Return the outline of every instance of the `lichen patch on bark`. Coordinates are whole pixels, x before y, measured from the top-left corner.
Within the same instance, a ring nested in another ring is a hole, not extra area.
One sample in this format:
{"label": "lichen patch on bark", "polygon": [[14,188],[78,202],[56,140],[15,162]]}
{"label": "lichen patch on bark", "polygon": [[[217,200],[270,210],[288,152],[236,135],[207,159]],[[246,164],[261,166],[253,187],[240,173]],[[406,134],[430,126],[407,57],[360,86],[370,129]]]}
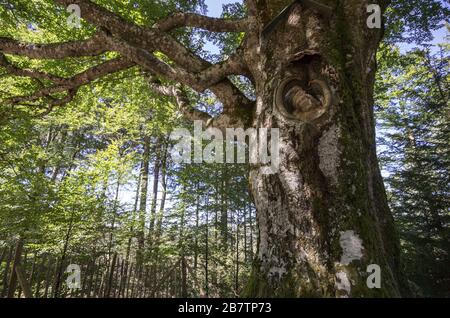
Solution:
{"label": "lichen patch on bark", "polygon": [[353,230],[349,230],[341,233],[339,242],[343,252],[341,258],[340,263],[343,265],[349,265],[352,261],[356,260],[360,260],[363,256],[363,242]]}
{"label": "lichen patch on bark", "polygon": [[281,279],[283,276],[287,271],[284,265],[285,264],[281,264],[281,266],[274,266],[270,268],[269,273],[268,273],[270,277],[277,279]]}
{"label": "lichen patch on bark", "polygon": [[320,139],[318,147],[318,153],[320,161],[318,166],[326,178],[330,180],[333,184],[338,185],[338,171],[340,158],[339,139],[339,127],[334,123],[327,131],[325,131]]}
{"label": "lichen patch on bark", "polygon": [[340,297],[345,297],[351,294],[351,284],[346,273],[347,272],[341,271],[336,273],[336,282],[335,284],[336,290],[346,292],[347,295],[346,296],[342,296]]}

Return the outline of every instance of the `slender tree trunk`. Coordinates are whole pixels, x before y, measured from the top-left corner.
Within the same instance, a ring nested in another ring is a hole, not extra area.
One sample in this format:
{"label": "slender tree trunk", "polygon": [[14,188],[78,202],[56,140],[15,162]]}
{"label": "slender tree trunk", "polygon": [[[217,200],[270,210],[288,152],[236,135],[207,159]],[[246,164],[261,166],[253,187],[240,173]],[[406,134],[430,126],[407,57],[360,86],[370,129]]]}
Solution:
{"label": "slender tree trunk", "polygon": [[250,235],[250,257],[253,261],[254,253],[254,239],[253,241],[254,235],[254,227],[253,222],[252,207],[249,205],[247,205],[249,213],[249,217]]}
{"label": "slender tree trunk", "polygon": [[187,284],[187,263],[185,255],[183,253],[181,261],[181,296],[182,298],[186,298],[188,297]]}
{"label": "slender tree trunk", "polygon": [[154,275],[156,275],[156,265],[157,259],[155,254],[156,250],[156,244],[157,228],[155,229],[155,223],[157,223],[157,217],[156,213],[157,205],[158,193],[159,181],[161,165],[162,143],[160,137],[158,137],[155,147],[156,156],[155,157],[153,172],[153,177],[152,196],[151,201],[150,216],[149,229],[147,239],[147,250],[149,254],[149,258],[151,261],[150,277],[150,281],[146,281],[146,286],[149,282],[152,286],[154,282],[153,279]]}
{"label": "slender tree trunk", "polygon": [[132,262],[129,268],[129,271],[127,275],[126,286],[126,290],[125,297],[128,298],[130,294],[131,288],[130,284],[132,284],[132,277],[134,264]]}
{"label": "slender tree trunk", "polygon": [[10,276],[10,280],[8,286],[8,291],[7,298],[13,298],[14,296],[17,285],[17,274],[16,269],[18,265],[20,265],[24,243],[24,239],[20,238],[16,246],[13,263]]}
{"label": "slender tree trunk", "polygon": [[138,243],[137,256],[136,260],[139,266],[143,261],[143,256],[145,244],[145,235],[146,213],[147,202],[148,188],[149,168],[150,154],[150,137],[145,135],[143,145],[144,149],[142,161],[141,182],[141,189],[139,211],[139,224],[137,236]]}
{"label": "slender tree trunk", "polygon": [[181,262],[180,261],[181,275],[181,297],[186,298],[187,296],[187,279],[186,256],[186,252],[185,247],[186,249],[185,236],[185,223],[186,211],[183,207],[182,213],[180,218],[179,241],[180,258]]}
{"label": "slender tree trunk", "polygon": [[126,278],[126,261],[123,259],[122,258],[120,265],[120,279],[117,293],[117,297],[119,298],[123,297],[123,289],[125,284]]}
{"label": "slender tree trunk", "polygon": [[41,256],[41,259],[39,263],[37,272],[35,276],[37,281],[35,292],[35,298],[40,298],[41,293],[40,292],[42,280],[45,279],[45,266],[46,256],[45,254]]}
{"label": "slender tree trunk", "polygon": [[38,257],[39,259],[38,255],[37,250],[34,254],[32,266],[30,275],[29,276],[29,280],[31,287],[33,284],[33,282],[36,275],[37,265]]}
{"label": "slender tree trunk", "polygon": [[64,268],[64,262],[66,258],[68,248],[70,240],[73,227],[74,217],[75,211],[74,213],[74,209],[71,213],[70,219],[68,227],[64,241],[63,251],[62,252],[61,257],[58,268],[56,272],[55,284],[55,288],[53,292],[54,296],[54,298],[58,298],[59,296],[60,289],[62,276]]}
{"label": "slender tree trunk", "polygon": [[195,217],[195,229],[194,250],[194,279],[197,279],[198,257],[199,253],[198,239],[199,237],[199,206],[200,202],[199,201],[199,197],[200,195],[198,191],[199,185],[198,181],[196,184],[196,190],[195,194],[196,198]]}
{"label": "slender tree trunk", "polygon": [[114,253],[110,266],[108,273],[108,277],[107,278],[105,292],[104,296],[105,298],[109,298],[111,295],[112,286],[114,281],[114,274],[116,266],[117,258],[117,253]]}
{"label": "slender tree trunk", "polygon": [[14,249],[12,245],[9,249],[9,251],[6,260],[6,264],[5,268],[4,273],[2,284],[3,288],[1,294],[0,293],[0,298],[4,298],[7,294],[8,288],[9,287],[8,282],[8,275],[10,268],[11,261],[13,257]]}
{"label": "slender tree trunk", "polygon": [[[24,252],[24,254],[19,265],[22,265],[20,270],[22,270],[24,274],[26,271],[27,261],[28,253],[26,249]],[[22,294],[22,287],[19,280],[19,277],[18,277],[17,278],[19,283],[18,294],[18,298],[21,298]],[[17,269],[16,272],[17,276],[18,276],[17,272]],[[24,278],[26,279],[25,276]]]}
{"label": "slender tree trunk", "polygon": [[209,214],[208,207],[206,207],[206,212],[205,210],[206,215],[205,232],[205,256],[204,254],[205,259],[205,263],[204,267],[205,273],[205,289],[206,297],[209,297],[209,266],[208,268],[209,262]]}
{"label": "slender tree trunk", "polygon": [[156,231],[154,240],[153,245],[153,256],[155,260],[154,265],[152,269],[152,273],[151,286],[154,286],[156,284],[159,267],[160,260],[161,256],[159,247],[161,243],[162,232],[163,228],[162,226],[163,222],[165,208],[167,193],[167,149],[168,145],[166,140],[162,145],[161,170],[161,183],[162,191],[161,200],[158,213],[156,219]]}
{"label": "slender tree trunk", "polygon": [[51,276],[53,267],[52,264],[52,257],[50,256],[48,256],[47,261],[47,269],[45,277],[45,281],[44,292],[43,298],[47,298],[48,296],[49,289],[51,284]]}
{"label": "slender tree trunk", "polygon": [[[372,296],[393,297],[400,296],[404,283],[399,263],[399,243],[387,201],[376,155],[375,132],[373,109],[373,90],[376,68],[375,55],[381,36],[381,29],[369,29],[366,24],[367,1],[325,1],[333,9],[324,12],[312,4],[296,2],[278,24],[249,39],[252,49],[245,55],[256,83],[257,108],[254,119],[254,127],[279,128],[279,141],[271,133],[268,143],[278,141],[280,158],[279,167],[271,175],[265,167],[253,164],[250,175],[251,189],[257,210],[257,220],[259,232],[258,257],[247,292],[250,296],[291,296],[368,297]],[[255,23],[265,26],[292,1],[257,1],[259,14]],[[382,287],[370,289],[366,284],[367,266],[374,263],[381,267]]]}
{"label": "slender tree trunk", "polygon": [[1,265],[3,261],[6,256],[8,251],[8,247],[6,245],[3,249],[2,253],[0,257],[0,263]]}
{"label": "slender tree trunk", "polygon": [[33,298],[32,294],[31,287],[28,281],[27,282],[26,274],[23,267],[22,266],[20,263],[16,264],[15,271],[16,271],[17,277],[19,284],[21,287],[24,294],[25,298]]}
{"label": "slender tree trunk", "polygon": [[243,228],[244,226],[243,232],[244,240],[243,244],[244,248],[244,261],[247,262],[248,260],[248,253],[247,234],[247,228],[248,226],[247,221],[248,223],[246,207],[244,205],[243,214]]}
{"label": "slender tree trunk", "polygon": [[[152,193],[151,206],[150,215],[149,238],[151,242],[153,240],[156,217],[157,202],[158,192],[159,181],[161,165],[162,144],[160,138],[157,139],[155,147],[156,154],[153,171],[153,180]],[[152,245],[150,241],[150,246]]]}
{"label": "slender tree trunk", "polygon": [[157,229],[156,234],[156,242],[158,242],[162,234],[162,226],[166,201],[167,195],[167,151],[168,151],[167,147],[168,147],[167,143],[163,144],[161,164],[161,181],[162,193],[161,200],[157,217],[156,228]]}
{"label": "slender tree trunk", "polygon": [[118,203],[120,188],[120,176],[118,176],[115,192],[113,207],[112,212],[113,212],[113,216],[112,221],[110,233],[108,251],[109,259],[111,259],[112,249],[113,248],[114,232],[116,224],[116,220],[118,207]]}
{"label": "slender tree trunk", "polygon": [[236,231],[236,239],[235,258],[235,262],[236,266],[235,271],[235,288],[234,286],[235,293],[238,293],[239,291],[239,226],[240,228],[239,220],[237,220]]}
{"label": "slender tree trunk", "polygon": [[[222,213],[224,208],[223,205],[224,190],[223,185],[223,168],[217,172],[217,176],[218,184],[221,184],[216,186],[216,190],[213,207],[214,215],[212,226],[214,237],[212,241],[214,245],[211,247],[214,251],[218,247],[223,251],[223,255],[226,257],[227,244],[226,239],[222,236],[223,232],[223,224],[219,221],[223,215],[218,213]],[[211,258],[211,262],[209,268],[210,275],[211,279],[211,285],[217,286],[220,273],[222,267],[216,259]],[[208,228],[211,225],[207,224]]]}
{"label": "slender tree trunk", "polygon": [[141,165],[139,173],[138,181],[136,186],[135,199],[133,210],[131,227],[130,228],[129,238],[128,240],[126,252],[126,262],[128,263],[130,260],[130,256],[132,243],[133,235],[135,229],[136,215],[138,207],[139,200],[139,196],[141,181],[142,163],[141,161]]}
{"label": "slender tree trunk", "polygon": [[228,246],[228,207],[227,192],[229,185],[227,165],[223,165],[222,173],[221,178],[221,201],[220,228],[222,244],[222,248],[226,253]]}

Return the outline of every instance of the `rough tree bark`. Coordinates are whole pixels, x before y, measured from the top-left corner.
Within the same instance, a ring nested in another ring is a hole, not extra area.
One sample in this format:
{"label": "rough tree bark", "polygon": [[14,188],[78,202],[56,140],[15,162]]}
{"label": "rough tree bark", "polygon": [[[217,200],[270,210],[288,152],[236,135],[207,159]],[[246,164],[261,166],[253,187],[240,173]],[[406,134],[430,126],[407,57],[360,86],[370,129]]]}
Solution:
{"label": "rough tree bark", "polygon": [[[340,297],[378,296],[397,297],[403,293],[403,282],[399,266],[399,243],[394,227],[393,219],[389,210],[376,155],[375,132],[373,110],[373,87],[376,68],[375,55],[382,31],[366,27],[368,1],[328,1],[331,11],[323,10],[309,1],[299,1],[291,7],[286,17],[271,30],[265,30],[265,37],[255,37],[253,48],[246,56],[256,83],[257,107],[254,120],[254,127],[280,127],[280,169],[278,174],[263,175],[257,166],[251,170],[251,190],[255,200],[259,230],[258,259],[248,291],[251,296],[317,296]],[[294,99],[291,106],[286,96],[288,88],[281,87],[287,78],[295,80],[292,86],[300,86],[321,101],[310,117],[307,111],[297,116],[283,113],[290,107],[296,107]],[[260,25],[265,25],[290,1],[258,1],[255,8]],[[382,285],[380,289],[369,289],[366,283],[368,264],[378,264],[381,268]],[[319,93],[311,86],[311,81],[323,81],[328,88],[328,92]],[[279,89],[285,89],[283,99],[277,100]]]}
{"label": "rough tree bark", "polygon": [[[1,62],[12,74],[53,81],[53,85],[36,91],[33,95],[12,97],[3,102],[14,104],[46,99],[49,106],[48,110],[70,101],[80,87],[102,76],[135,66],[145,70],[149,75],[149,88],[155,92],[175,99],[186,118],[203,121],[206,126],[222,128],[280,128],[280,167],[277,173],[266,176],[258,165],[251,166],[250,187],[256,205],[259,234],[257,259],[247,292],[247,296],[311,296],[342,297],[377,296],[396,297],[405,293],[399,262],[399,243],[389,209],[376,156],[373,108],[373,89],[376,67],[376,51],[382,35],[382,29],[369,29],[366,24],[368,4],[378,3],[384,12],[388,4],[388,0],[247,0],[248,17],[239,20],[210,18],[193,14],[177,13],[152,26],[135,25],[88,0],[55,0],[59,5],[80,4],[83,19],[97,27],[97,34],[88,40],[57,44],[25,45],[11,39],[0,38],[0,52],[38,58],[57,58],[96,55],[106,51],[120,52],[121,57],[107,61],[69,79],[61,79],[41,72],[20,70],[4,57]],[[177,41],[170,33],[173,29],[186,26],[200,28],[212,32],[247,32],[236,52],[220,63],[212,64],[191,52]],[[210,89],[223,104],[223,113],[214,117],[189,105],[184,86],[200,92]],[[250,79],[254,87],[256,100],[248,99],[228,78],[232,75],[243,75]],[[382,288],[369,289],[366,284],[368,264],[378,264],[381,268]],[[163,52],[171,61],[170,65],[157,58],[154,52]],[[57,100],[49,94],[66,91],[66,97]],[[162,85],[159,76],[176,83],[171,86]]]}

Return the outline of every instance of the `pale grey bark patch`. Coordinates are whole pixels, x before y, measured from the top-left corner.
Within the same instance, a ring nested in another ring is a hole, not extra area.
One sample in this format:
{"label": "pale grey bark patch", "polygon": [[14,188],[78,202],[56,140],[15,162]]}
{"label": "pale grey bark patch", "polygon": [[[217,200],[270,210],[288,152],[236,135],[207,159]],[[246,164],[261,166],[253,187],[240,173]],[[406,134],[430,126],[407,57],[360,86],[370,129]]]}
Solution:
{"label": "pale grey bark patch", "polygon": [[[258,168],[250,172],[250,178],[252,181],[253,193],[258,193],[258,196],[255,196],[255,206],[259,209],[264,209],[268,207],[269,201],[266,193],[262,176],[260,174]],[[262,259],[266,256],[268,248],[267,244],[268,242],[268,234],[267,215],[264,213],[258,213],[257,216],[259,228],[259,236],[260,240],[259,249],[259,258]]]}
{"label": "pale grey bark patch", "polygon": [[360,260],[363,256],[363,242],[353,230],[349,230],[341,233],[339,242],[343,252],[340,262],[343,265],[348,265],[354,260]]}
{"label": "pale grey bark patch", "polygon": [[320,161],[318,166],[324,175],[328,179],[334,184],[338,184],[338,173],[340,154],[340,150],[338,146],[339,142],[339,127],[335,124],[333,124],[330,129],[323,133],[322,137],[320,139],[318,147],[318,152]]}
{"label": "pale grey bark patch", "polygon": [[321,28],[319,19],[315,16],[312,15],[308,17],[306,31],[306,36],[308,44],[309,49],[315,49],[320,47],[320,45],[321,39],[320,41]]}
{"label": "pale grey bark patch", "polygon": [[274,277],[272,278],[277,278],[281,279],[283,276],[287,271],[283,263],[281,263],[280,266],[274,266],[270,268],[269,272],[269,276]]}
{"label": "pale grey bark patch", "polygon": [[342,291],[344,291],[348,294],[346,295],[350,295],[351,291],[351,284],[346,273],[347,272],[341,271],[336,273],[336,279],[335,286],[337,290]]}

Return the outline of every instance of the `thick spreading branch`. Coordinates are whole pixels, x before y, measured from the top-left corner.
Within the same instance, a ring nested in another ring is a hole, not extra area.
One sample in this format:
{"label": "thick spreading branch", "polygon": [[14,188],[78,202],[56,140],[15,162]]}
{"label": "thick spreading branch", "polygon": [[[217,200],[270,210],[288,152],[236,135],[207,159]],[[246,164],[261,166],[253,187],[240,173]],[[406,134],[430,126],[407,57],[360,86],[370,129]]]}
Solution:
{"label": "thick spreading branch", "polygon": [[175,99],[178,107],[181,112],[187,119],[192,121],[196,120],[200,120],[204,122],[204,123],[208,123],[212,118],[209,114],[206,113],[191,107],[190,102],[186,94],[179,86],[175,85],[162,85],[150,78],[148,81],[148,85],[152,91],[162,96],[171,97]]}
{"label": "thick spreading branch", "polygon": [[4,53],[24,56],[35,59],[59,59],[69,57],[96,56],[107,51],[104,45],[103,36],[100,34],[96,34],[92,38],[82,41],[74,41],[62,43],[46,44],[37,44],[25,43],[12,39],[0,37],[0,51]]}
{"label": "thick spreading branch", "polygon": [[176,65],[171,66],[156,57],[151,53],[143,49],[135,47],[122,40],[111,37],[106,37],[106,41],[109,45],[112,48],[136,63],[140,65],[152,73],[166,77],[166,78],[189,86],[200,93],[209,88],[212,87],[225,78],[230,75],[236,75],[241,73],[243,69],[242,61],[240,56],[236,54],[221,63],[211,65],[207,68],[197,73],[188,71]]}
{"label": "thick spreading branch", "polygon": [[28,77],[40,80],[47,80],[51,81],[55,83],[61,83],[64,79],[61,77],[53,75],[47,73],[34,70],[32,70],[22,69],[10,63],[4,54],[0,52],[0,66],[1,66],[6,69],[6,70],[9,74],[17,76]]}
{"label": "thick spreading branch", "polygon": [[102,29],[107,34],[125,41],[131,45],[137,47],[144,49],[149,52],[160,51],[167,55],[174,62],[184,68],[193,67],[195,72],[209,66],[209,63],[194,54],[181,44],[170,36],[156,28],[146,28],[130,23],[121,17],[88,0],[55,0],[56,2],[66,6],[70,4],[76,4],[80,6],[83,19]]}
{"label": "thick spreading branch", "polygon": [[213,117],[207,113],[199,110],[192,107],[190,102],[185,91],[181,87],[180,85],[162,85],[156,80],[150,77],[148,80],[148,84],[151,90],[156,93],[163,96],[174,98],[177,104],[179,110],[183,115],[187,119],[193,121],[202,121],[205,127],[213,127],[221,129],[225,132],[225,129],[230,126],[226,114],[222,114],[216,117]]}
{"label": "thick spreading branch", "polygon": [[[159,51],[163,53],[180,68],[184,69],[192,74],[199,73],[212,66],[211,64],[203,59],[197,56],[169,35],[156,28],[145,28],[131,23],[100,6],[88,0],[54,0],[58,3],[63,5],[76,4],[80,6],[83,18],[101,29],[107,34],[115,38],[125,42],[131,46],[145,50],[149,53]],[[236,108],[241,106],[245,107],[253,103],[227,79],[223,78],[219,83],[210,87],[209,88],[227,108]],[[240,72],[245,73],[245,68],[242,68]]]}
{"label": "thick spreading branch", "polygon": [[230,19],[214,18],[201,15],[193,13],[186,13],[180,12],[169,16],[161,21],[154,25],[154,27],[164,32],[166,32],[176,28],[185,27],[193,27],[207,30],[213,32],[245,32],[248,28],[248,18],[238,19],[234,20]]}
{"label": "thick spreading branch", "polygon": [[10,104],[15,104],[34,101],[44,97],[50,98],[53,102],[58,103],[65,100],[57,100],[51,96],[53,94],[72,91],[67,95],[73,97],[73,92],[77,92],[78,88],[106,75],[114,73],[129,68],[135,64],[123,58],[118,58],[103,63],[89,69],[70,78],[60,80],[57,84],[37,90],[36,92],[30,95],[12,97],[5,100],[4,102]]}
{"label": "thick spreading branch", "polygon": [[[124,58],[110,61],[77,75],[70,79],[62,79],[40,72],[18,69],[3,58],[3,65],[10,74],[51,80],[54,85],[40,89],[30,96],[11,97],[8,103],[17,103],[33,101],[44,97],[56,102],[52,94],[71,91],[72,93],[80,87],[101,76],[136,64],[154,74],[164,77],[169,80],[186,85],[199,92],[209,89],[224,104],[224,112],[231,114],[235,109],[244,107],[250,110],[253,104],[227,77],[231,75],[247,75],[249,71],[241,52],[237,52],[226,60],[217,64],[212,64],[193,53],[171,36],[164,32],[183,25],[204,28],[211,31],[229,31],[236,32],[245,31],[251,19],[231,20],[209,18],[194,14],[176,14],[159,23],[157,27],[148,28],[139,26],[130,22],[100,6],[88,0],[54,0],[60,4],[66,6],[70,4],[78,4],[81,8],[82,18],[96,26],[99,32],[88,40],[63,43],[47,44],[25,44],[13,39],[0,38],[0,53],[13,54],[39,59],[52,58],[58,59],[67,57],[94,56],[109,51],[118,51]],[[166,63],[155,56],[155,52],[161,52],[169,58],[171,63]]]}
{"label": "thick spreading branch", "polygon": [[62,98],[54,98],[51,96],[47,96],[49,97],[47,102],[46,105],[47,106],[45,111],[38,114],[35,116],[43,116],[47,115],[57,106],[59,106],[67,104],[73,100],[76,95],[78,91],[79,87],[74,87],[76,88],[70,89],[67,93],[67,95]]}

